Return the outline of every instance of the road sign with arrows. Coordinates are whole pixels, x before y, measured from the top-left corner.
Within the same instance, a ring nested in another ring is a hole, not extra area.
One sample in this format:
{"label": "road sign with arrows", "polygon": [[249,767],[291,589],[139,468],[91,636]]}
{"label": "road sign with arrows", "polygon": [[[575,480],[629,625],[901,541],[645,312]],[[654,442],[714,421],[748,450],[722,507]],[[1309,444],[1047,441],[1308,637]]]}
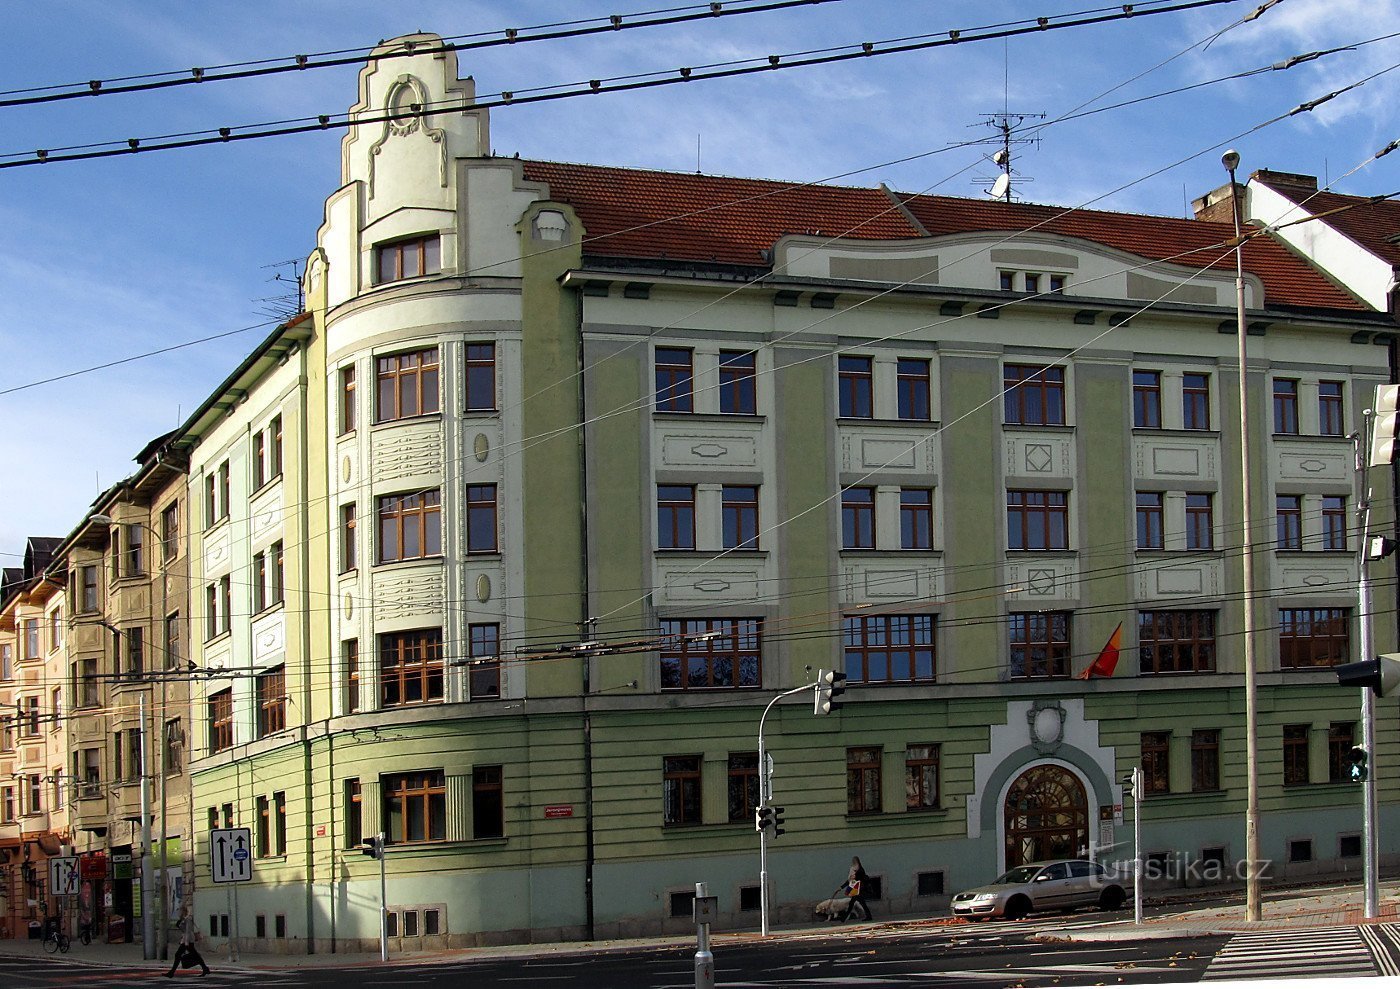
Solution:
{"label": "road sign with arrows", "polygon": [[78,893],[79,878],[78,861],[76,856],[62,856],[49,859],[49,890],[53,895],[64,896],[72,896]]}
{"label": "road sign with arrows", "polygon": [[247,882],[252,879],[251,836],[249,828],[225,828],[210,830],[211,869],[212,879],[214,883],[232,883]]}

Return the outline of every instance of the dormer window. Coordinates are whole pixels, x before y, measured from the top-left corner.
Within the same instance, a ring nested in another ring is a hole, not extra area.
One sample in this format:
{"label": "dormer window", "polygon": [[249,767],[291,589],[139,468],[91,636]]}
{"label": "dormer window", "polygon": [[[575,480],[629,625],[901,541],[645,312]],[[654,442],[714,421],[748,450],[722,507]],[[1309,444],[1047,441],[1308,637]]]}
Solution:
{"label": "dormer window", "polygon": [[376,246],[376,283],[380,284],[441,272],[440,235],[433,233],[382,244]]}

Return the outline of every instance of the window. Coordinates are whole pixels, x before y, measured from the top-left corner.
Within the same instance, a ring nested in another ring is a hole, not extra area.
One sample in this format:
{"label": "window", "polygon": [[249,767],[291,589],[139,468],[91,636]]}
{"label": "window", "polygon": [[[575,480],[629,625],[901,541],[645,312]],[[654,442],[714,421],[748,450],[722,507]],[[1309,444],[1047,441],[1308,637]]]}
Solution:
{"label": "window", "polygon": [[352,431],[356,428],[356,370],[354,365],[348,365],[341,368],[339,374],[340,385],[339,434],[343,435]]}
{"label": "window", "polygon": [[209,696],[208,703],[209,733],[209,748],[212,753],[217,753],[233,747],[234,741],[232,688],[227,688]]}
{"label": "window", "polygon": [[1183,377],[1183,429],[1194,430],[1210,430],[1210,404],[1209,375],[1194,373],[1185,373]]}
{"label": "window", "polygon": [[268,571],[267,555],[264,551],[254,555],[251,566],[252,609],[254,614],[258,614],[267,607],[267,583]]}
{"label": "window", "polygon": [[282,419],[279,414],[272,419],[267,429],[267,444],[269,460],[268,469],[269,480],[281,477],[283,473],[283,432]]}
{"label": "window", "polygon": [[1141,733],[1141,757],[1145,795],[1166,794],[1170,792],[1169,757],[1170,732],[1162,731]]}
{"label": "window", "polygon": [[1289,839],[1288,844],[1288,862],[1293,863],[1304,863],[1313,861],[1313,843],[1311,839]]}
{"label": "window", "polygon": [[14,678],[14,662],[13,647],[9,644],[0,644],[0,680],[8,681]]}
{"label": "window", "polygon": [[670,826],[701,824],[701,758],[697,756],[675,756],[663,758],[663,825]]}
{"label": "window", "polygon": [[728,820],[732,822],[753,821],[760,802],[760,777],[757,753],[731,753],[728,758],[727,792]]}
{"label": "window", "polygon": [[916,877],[917,890],[916,895],[921,897],[945,896],[946,884],[946,874],[943,870],[934,872],[919,872]]}
{"label": "window", "polygon": [[931,382],[930,361],[926,359],[899,358],[897,364],[897,416],[902,420],[930,421],[931,417]]}
{"label": "window", "polygon": [[471,660],[469,678],[469,696],[471,700],[498,698],[501,692],[500,668],[500,625],[495,623],[469,624],[469,656]]}
{"label": "window", "polygon": [[27,814],[36,815],[42,813],[43,808],[42,797],[42,777],[38,774],[30,774],[27,779],[28,798],[27,803]]}
{"label": "window", "polygon": [[468,412],[483,412],[496,410],[496,366],[495,345],[491,343],[470,343],[466,345],[465,368],[465,396],[464,409]]}
{"label": "window", "polygon": [[1138,428],[1161,428],[1161,393],[1160,372],[1156,371],[1134,370],[1133,375],[1133,404],[1134,426]]}
{"label": "window", "polygon": [[1014,286],[1015,272],[1007,271],[999,271],[999,290],[1006,292],[1010,292],[1014,290]]}
{"label": "window", "polygon": [[206,586],[206,640],[212,639],[229,631],[231,620],[231,576],[226,575],[217,582]]}
{"label": "window", "polygon": [[[287,809],[285,792],[279,791],[273,793],[273,855],[285,856],[287,848]],[[279,928],[284,928],[285,918],[279,917]],[[278,936],[285,936],[282,930]]]}
{"label": "window", "polygon": [[437,490],[409,494],[384,496],[378,499],[379,538],[379,563],[387,563],[440,555],[442,551],[441,538],[440,496]]}
{"label": "window", "polygon": [[1163,548],[1163,495],[1158,492],[1137,492],[1136,497],[1136,524],[1137,548],[1143,550],[1159,550]]}
{"label": "window", "polygon": [[41,657],[40,634],[40,623],[38,618],[32,618],[24,620],[25,659],[36,659]]}
{"label": "window", "polygon": [[1015,678],[1048,678],[1070,676],[1070,613],[1064,611],[1036,612],[1010,613],[1008,628],[1010,660],[1010,677]]}
{"label": "window", "polygon": [[16,791],[13,786],[4,786],[0,791],[0,819],[7,823],[17,820],[17,810]]}
{"label": "window", "polygon": [[723,547],[727,549],[758,549],[759,511],[757,487],[724,485],[722,489],[722,513]]}
{"label": "window", "polygon": [[1210,672],[1215,670],[1216,647],[1215,636],[1215,611],[1184,610],[1180,611],[1140,611],[1138,618],[1138,633],[1140,660],[1140,672],[1144,674]]}
{"label": "window", "polygon": [[446,840],[446,790],[444,772],[439,770],[388,775],[381,778],[386,836],[390,843],[406,843]]}
{"label": "window", "polygon": [[940,747],[936,744],[909,745],[906,750],[905,770],[906,810],[936,809],[940,806],[939,777]]}
{"label": "window", "polygon": [[14,716],[7,714],[0,717],[0,752],[12,752],[15,744],[15,720]]}
{"label": "window", "polygon": [[1322,549],[1328,551],[1345,551],[1347,547],[1347,515],[1346,498],[1341,496],[1323,496],[1322,501]]}
{"label": "window", "polygon": [[381,706],[389,707],[440,700],[444,697],[444,682],[441,629],[426,629],[380,635]]}
{"label": "window", "polygon": [[1064,425],[1065,419],[1064,368],[1008,364],[1004,367],[1004,420],[1007,425]]}
{"label": "window", "polygon": [[467,491],[467,552],[475,554],[499,552],[498,538],[497,489],[496,484],[468,486]]}
{"label": "window", "polygon": [[1338,858],[1359,858],[1362,853],[1361,835],[1357,834],[1338,835]]}
{"label": "window", "polygon": [[896,683],[914,681],[933,681],[935,677],[935,647],[936,615],[862,615],[844,617],[843,622],[843,643],[845,672],[850,681],[865,683]]}
{"label": "window", "polygon": [[261,795],[256,798],[256,832],[255,837],[256,853],[259,858],[269,857],[271,849],[271,810],[269,801],[267,797]]}
{"label": "window", "polygon": [[838,360],[838,416],[845,418],[873,418],[873,408],[873,361],[871,357],[840,356]]}
{"label": "window", "polygon": [[1275,378],[1273,382],[1273,433],[1295,435],[1299,433],[1298,408],[1298,381],[1293,379]]}
{"label": "window", "polygon": [[1188,494],[1186,496],[1186,545],[1188,550],[1213,550],[1213,519],[1212,496],[1208,494]]}
{"label": "window", "polygon": [[1351,722],[1332,722],[1329,728],[1328,739],[1328,782],[1350,782],[1351,760],[1351,750],[1356,745],[1355,736],[1355,724]]}
{"label": "window", "polygon": [[375,247],[377,284],[438,273],[441,269],[440,234],[430,233],[379,245]]}
{"label": "window", "polygon": [[358,639],[350,639],[342,642],[342,658],[345,675],[345,700],[344,707],[346,714],[360,710],[360,671]]}
{"label": "window", "polygon": [[657,347],[655,353],[656,412],[689,413],[694,411],[692,387],[693,379],[693,356],[691,349]]}
{"label": "window", "polygon": [[1220,731],[1216,729],[1198,729],[1192,731],[1191,752],[1192,792],[1211,792],[1220,790]]}
{"label": "window", "polygon": [[881,812],[881,749],[877,747],[847,748],[847,815],[875,814]]}
{"label": "window", "polygon": [[144,636],[142,627],[129,627],[123,631],[122,636],[125,646],[124,652],[125,656],[124,670],[127,674],[134,677],[141,676],[144,672]]}
{"label": "window", "polygon": [[1040,290],[1040,279],[1041,277],[1039,273],[1024,273],[1024,290],[1028,293],[1038,293]]}
{"label": "window", "polygon": [[932,530],[933,518],[932,491],[928,489],[903,488],[900,492],[900,515],[901,549],[927,550],[932,548]]}
{"label": "window", "polygon": [[667,619],[660,622],[663,640],[659,658],[662,689],[740,688],[761,686],[761,620],[756,618],[718,619]]}
{"label": "window", "polygon": [[1007,490],[1008,548],[1012,550],[1062,550],[1068,548],[1068,494],[1064,492]]}
{"label": "window", "polygon": [[1338,381],[1320,381],[1319,386],[1319,434],[1327,436],[1340,436],[1344,435],[1343,414],[1343,383]]}
{"label": "window", "polygon": [[256,688],[258,711],[258,734],[259,738],[281,731],[286,728],[286,700],[285,667],[280,665],[257,675]]}
{"label": "window", "polygon": [[184,741],[180,718],[166,720],[162,737],[162,768],[166,775],[180,775],[180,757]]}
{"label": "window", "polygon": [[658,521],[658,549],[695,549],[695,487],[685,485],[659,485],[657,489]]}
{"label": "window", "polygon": [[137,577],[145,574],[144,533],[144,526],[139,523],[123,525],[125,548],[123,567],[123,576],[130,577]]}
{"label": "window", "polygon": [[344,573],[357,569],[356,522],[356,513],[357,507],[354,502],[340,506],[340,572]]}
{"label": "window", "polygon": [[1302,516],[1301,495],[1277,495],[1276,500],[1276,550],[1301,550],[1301,520]]}
{"label": "window", "polygon": [[756,355],[752,352],[731,352],[721,351],[719,365],[719,412],[726,414],[736,414],[753,415],[757,413],[756,402]]}
{"label": "window", "polygon": [[1066,284],[1066,276],[1058,274],[1052,274],[1048,276],[1049,286],[1049,292],[1056,294],[1062,294]]}
{"label": "window", "polygon": [[74,676],[74,696],[76,706],[85,708],[100,706],[101,700],[98,673],[98,660],[93,658],[79,660],[73,664]]}
{"label": "window", "polygon": [[353,849],[363,842],[363,826],[361,782],[357,777],[344,780],[343,801],[345,848]]}
{"label": "window", "polygon": [[1294,725],[1283,726],[1283,782],[1284,786],[1295,785],[1304,785],[1309,783],[1309,744],[1310,725]]}
{"label": "window", "polygon": [[179,505],[177,501],[164,508],[161,514],[161,541],[163,561],[168,563],[176,558],[179,553],[180,530],[179,517]]}
{"label": "window", "polygon": [[280,540],[273,543],[269,549],[269,606],[278,605],[284,602],[285,588],[285,556],[284,543]]}
{"label": "window", "polygon": [[25,698],[21,701],[21,737],[36,737],[41,734],[40,721],[40,708],[41,704],[40,697],[36,695]]}
{"label": "window", "polygon": [[1349,634],[1349,610],[1340,608],[1282,608],[1279,612],[1279,652],[1281,668],[1331,667],[1350,660]]}
{"label": "window", "polygon": [[93,565],[80,566],[80,582],[81,606],[84,613],[90,613],[98,610],[98,567]]}
{"label": "window", "polygon": [[875,489],[868,487],[853,487],[842,490],[842,549],[875,549]]}
{"label": "window", "polygon": [[55,651],[63,644],[63,610],[61,606],[49,613],[49,652]]}
{"label": "window", "polygon": [[267,478],[266,467],[266,451],[265,447],[266,441],[265,435],[261,430],[253,434],[252,464],[253,476],[253,489],[256,490],[262,487]]}
{"label": "window", "polygon": [[504,836],[504,799],[502,766],[474,766],[472,773],[473,800],[472,811],[473,838],[478,839],[500,838]]}
{"label": "window", "polygon": [[377,404],[377,422],[387,422],[439,412],[439,350],[435,347],[422,350],[378,357],[376,362]]}

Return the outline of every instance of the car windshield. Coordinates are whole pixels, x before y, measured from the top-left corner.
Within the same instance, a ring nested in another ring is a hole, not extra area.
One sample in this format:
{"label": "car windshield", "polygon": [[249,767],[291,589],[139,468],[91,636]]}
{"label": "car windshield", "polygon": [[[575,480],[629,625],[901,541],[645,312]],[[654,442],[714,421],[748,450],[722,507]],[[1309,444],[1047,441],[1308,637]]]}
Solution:
{"label": "car windshield", "polygon": [[1023,866],[1011,870],[993,881],[993,885],[1010,885],[1029,883],[1040,870],[1041,866]]}

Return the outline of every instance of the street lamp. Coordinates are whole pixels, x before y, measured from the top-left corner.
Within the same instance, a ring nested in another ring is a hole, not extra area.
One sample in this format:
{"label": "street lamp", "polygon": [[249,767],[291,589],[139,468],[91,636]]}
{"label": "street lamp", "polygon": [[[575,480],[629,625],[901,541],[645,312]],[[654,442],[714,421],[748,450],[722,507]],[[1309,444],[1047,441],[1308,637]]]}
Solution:
{"label": "street lamp", "polygon": [[1222,163],[1229,175],[1236,276],[1238,385],[1243,543],[1242,549],[1243,581],[1244,684],[1246,713],[1246,765],[1247,787],[1245,856],[1246,860],[1246,919],[1254,922],[1262,918],[1259,867],[1260,861],[1258,828],[1259,804],[1257,736],[1257,707],[1253,514],[1247,369],[1247,329],[1243,271],[1240,208],[1236,172],[1241,156],[1232,149],[1222,155]]}

